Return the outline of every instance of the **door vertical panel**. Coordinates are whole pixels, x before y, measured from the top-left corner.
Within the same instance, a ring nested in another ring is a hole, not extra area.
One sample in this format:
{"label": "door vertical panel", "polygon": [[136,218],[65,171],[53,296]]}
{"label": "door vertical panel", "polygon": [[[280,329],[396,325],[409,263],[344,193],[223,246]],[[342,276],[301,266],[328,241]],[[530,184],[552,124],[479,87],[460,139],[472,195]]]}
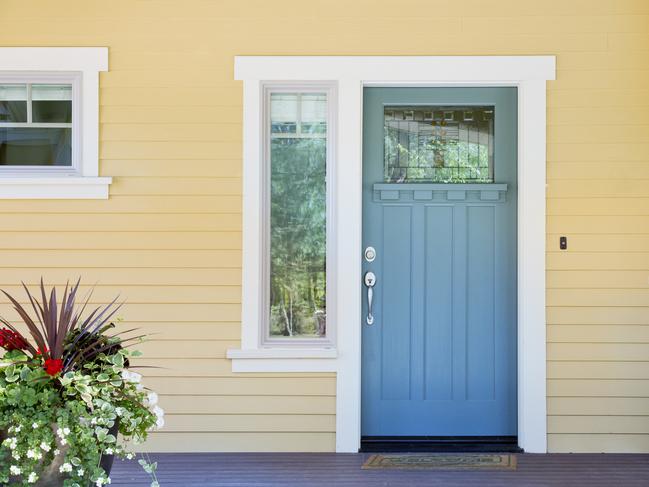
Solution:
{"label": "door vertical panel", "polygon": [[466,299],[467,265],[467,234],[466,230],[467,220],[466,205],[456,205],[453,209],[453,220],[452,233],[453,237],[452,270],[453,274],[452,285],[453,292],[451,298],[452,309],[453,347],[452,359],[453,379],[453,400],[458,401],[466,400],[466,376],[467,372],[466,361],[466,311],[467,303]]}
{"label": "door vertical panel", "polygon": [[411,340],[412,336],[411,309],[411,252],[412,208],[407,206],[384,206],[383,211],[383,251],[391,258],[383,260],[382,291],[382,321],[379,325],[382,333],[381,356],[381,398],[386,399],[409,399],[411,378]]}
{"label": "door vertical panel", "polygon": [[466,351],[467,363],[467,400],[495,400],[495,324],[494,320],[495,306],[494,300],[495,224],[494,208],[487,206],[468,206],[467,211],[467,283],[466,287],[467,303],[467,347]]}
{"label": "door vertical panel", "polygon": [[453,208],[448,206],[428,206],[425,213],[425,249],[424,324],[424,354],[425,400],[450,400],[453,396],[453,321],[452,298],[454,281],[453,276]]}

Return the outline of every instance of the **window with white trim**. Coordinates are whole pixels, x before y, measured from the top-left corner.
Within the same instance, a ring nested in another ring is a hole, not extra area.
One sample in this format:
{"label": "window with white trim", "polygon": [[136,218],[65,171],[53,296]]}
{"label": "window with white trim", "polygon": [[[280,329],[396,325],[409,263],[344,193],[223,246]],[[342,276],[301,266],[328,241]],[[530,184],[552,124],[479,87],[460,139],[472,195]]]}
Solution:
{"label": "window with white trim", "polygon": [[99,177],[99,72],[108,70],[108,50],[104,48],[60,48],[2,47],[0,51],[0,199],[107,198],[109,186],[113,180],[109,177]]}
{"label": "window with white trim", "polygon": [[330,85],[279,85],[269,84],[264,86],[263,165],[265,193],[263,204],[265,211],[264,240],[267,244],[263,250],[265,274],[261,341],[263,345],[331,345],[333,338],[333,326],[327,315],[329,271],[328,261],[329,223],[328,211],[330,204],[328,179],[333,161],[331,129],[332,89]]}

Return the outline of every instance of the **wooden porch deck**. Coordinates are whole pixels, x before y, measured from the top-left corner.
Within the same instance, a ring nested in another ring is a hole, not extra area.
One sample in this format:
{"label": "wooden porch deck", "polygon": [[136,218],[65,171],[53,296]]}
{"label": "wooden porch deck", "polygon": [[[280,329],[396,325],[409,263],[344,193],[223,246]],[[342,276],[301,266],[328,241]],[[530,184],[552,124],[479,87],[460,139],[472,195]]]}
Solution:
{"label": "wooden porch deck", "polygon": [[[534,486],[589,487],[604,486],[608,487],[649,486],[649,455],[629,454],[518,454],[518,469],[514,471],[461,471],[457,472],[429,471],[361,470],[360,466],[369,454],[272,453],[207,454],[159,454],[150,456],[159,462],[158,475],[161,486],[226,486],[230,487],[261,486],[293,487],[298,486],[328,487],[333,486],[440,486],[521,487]],[[112,476],[113,486],[145,487],[150,485],[150,480],[136,461],[126,462],[117,461]]]}

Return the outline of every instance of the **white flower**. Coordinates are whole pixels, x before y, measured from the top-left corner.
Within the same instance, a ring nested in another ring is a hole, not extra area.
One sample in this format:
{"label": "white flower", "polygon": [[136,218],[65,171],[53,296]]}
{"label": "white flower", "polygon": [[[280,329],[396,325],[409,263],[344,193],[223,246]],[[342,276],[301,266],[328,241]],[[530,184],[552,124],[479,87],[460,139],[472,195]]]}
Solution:
{"label": "white flower", "polygon": [[82,468],[79,468],[77,471],[78,476],[83,476],[85,472],[86,471]]}
{"label": "white flower", "polygon": [[164,425],[164,410],[158,406],[154,406],[152,410],[152,411],[156,416],[156,425],[158,429],[161,429]]}
{"label": "white flower", "polygon": [[37,422],[35,422],[32,424],[32,428],[34,429],[38,429],[39,426]]}
{"label": "white flower", "polygon": [[28,483],[35,483],[38,479],[37,473],[33,472],[28,476],[27,482],[28,480]]}
{"label": "white flower", "polygon": [[59,449],[55,449],[53,452],[54,456],[58,456],[60,454],[60,450]]}
{"label": "white flower", "polygon": [[59,468],[60,473],[71,472],[72,470],[72,466],[71,464],[66,462]]}
{"label": "white flower", "polygon": [[12,456],[15,460],[19,460],[21,459],[21,455],[16,451],[12,451]]}
{"label": "white flower", "polygon": [[67,427],[66,426],[63,430],[64,435],[66,436],[70,434],[71,432],[71,430]]}
{"label": "white flower", "polygon": [[147,397],[147,402],[149,406],[153,406],[157,405],[158,401],[158,395],[154,392],[150,392]]}
{"label": "white flower", "polygon": [[126,458],[129,460],[131,460],[136,456],[132,453],[128,453],[126,456]]}
{"label": "white flower", "polygon": [[40,451],[36,450],[29,449],[27,452],[27,457],[29,458],[36,459],[40,459],[42,458],[42,454]]}
{"label": "white flower", "polygon": [[3,442],[12,450],[14,450],[17,446],[17,438],[13,437],[12,438],[8,438]]}
{"label": "white flower", "polygon": [[109,484],[111,483],[111,479],[108,477],[101,477],[96,480],[96,485],[97,487],[101,487],[104,485]]}
{"label": "white flower", "polygon": [[141,381],[142,377],[141,375],[135,372],[131,372],[127,370],[123,370],[121,374],[123,380],[127,382],[138,384]]}
{"label": "white flower", "polygon": [[67,440],[64,438],[63,438],[60,440],[61,444],[61,445],[65,445],[67,444]]}
{"label": "white flower", "polygon": [[49,444],[44,441],[40,444],[40,448],[46,452],[48,452],[51,450],[51,446]]}
{"label": "white flower", "polygon": [[107,449],[103,452],[108,455],[112,455],[114,454],[114,450],[111,448],[105,448]]}
{"label": "white flower", "polygon": [[15,476],[18,475],[19,475],[23,472],[22,471],[18,466],[11,465],[13,466],[10,466],[10,473]]}

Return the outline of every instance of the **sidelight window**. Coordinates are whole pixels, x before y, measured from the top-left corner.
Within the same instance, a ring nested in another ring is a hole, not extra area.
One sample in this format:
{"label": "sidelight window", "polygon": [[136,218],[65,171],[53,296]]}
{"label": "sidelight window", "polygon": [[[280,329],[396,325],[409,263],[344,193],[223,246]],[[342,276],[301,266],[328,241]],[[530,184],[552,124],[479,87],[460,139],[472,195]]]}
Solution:
{"label": "sidelight window", "polygon": [[267,145],[268,199],[268,227],[269,247],[267,308],[268,312],[266,339],[273,342],[326,341],[331,338],[327,318],[327,263],[328,189],[327,185],[328,163],[331,157],[329,132],[330,92],[327,87],[305,89],[273,88],[266,91],[268,141]]}

